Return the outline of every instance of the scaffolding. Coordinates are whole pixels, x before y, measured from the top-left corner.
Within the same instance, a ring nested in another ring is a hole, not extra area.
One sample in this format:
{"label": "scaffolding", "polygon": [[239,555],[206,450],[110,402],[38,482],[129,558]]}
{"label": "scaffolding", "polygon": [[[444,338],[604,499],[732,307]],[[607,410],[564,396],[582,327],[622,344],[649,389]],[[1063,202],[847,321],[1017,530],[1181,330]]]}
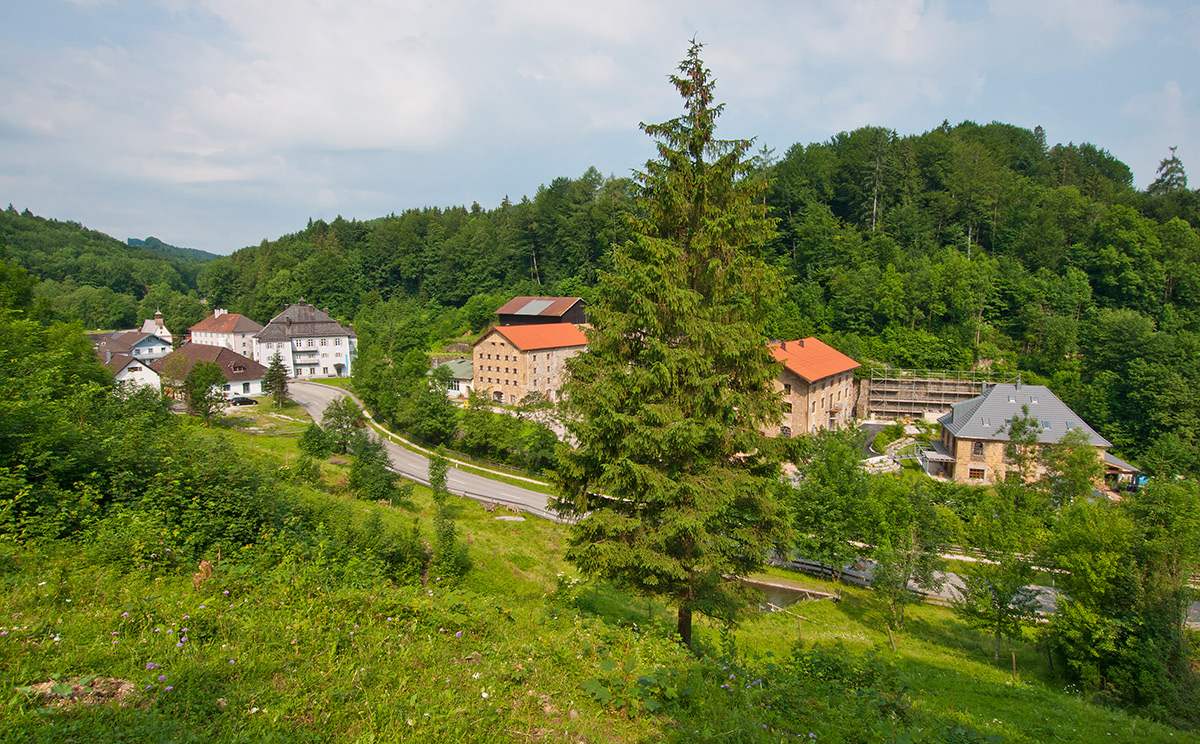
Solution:
{"label": "scaffolding", "polygon": [[883,368],[872,370],[869,376],[862,379],[859,400],[865,402],[865,410],[860,410],[860,417],[886,419],[920,418],[928,414],[938,414],[950,411],[952,406],[980,395],[985,384],[1016,382],[1017,376],[1005,376],[982,371],[956,371]]}

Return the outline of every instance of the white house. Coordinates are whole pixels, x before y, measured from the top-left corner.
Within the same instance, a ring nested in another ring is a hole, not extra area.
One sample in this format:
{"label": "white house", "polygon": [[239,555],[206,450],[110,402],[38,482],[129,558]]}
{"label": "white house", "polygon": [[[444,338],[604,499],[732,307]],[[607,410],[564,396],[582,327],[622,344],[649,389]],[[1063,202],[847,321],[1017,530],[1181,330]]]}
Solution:
{"label": "white house", "polygon": [[290,377],[297,378],[324,377],[342,377],[351,375],[356,352],[357,338],[353,332],[330,317],[326,311],[319,310],[302,299],[273,318],[256,336],[257,343],[256,360],[267,366],[277,352]]}
{"label": "white house", "polygon": [[214,363],[220,368],[225,380],[222,389],[228,398],[239,395],[252,396],[265,395],[262,383],[266,368],[254,361],[224,347],[191,343],[184,346],[152,364],[152,369],[161,376],[183,380],[192,369],[202,361]]}
{"label": "white house", "polygon": [[174,341],[173,336],[170,331],[166,328],[161,311],[156,309],[155,317],[146,319],[141,326],[140,331],[145,334],[151,334],[163,339],[171,345]]}
{"label": "white house", "polygon": [[222,346],[250,359],[257,359],[255,348],[256,343],[255,336],[264,329],[262,325],[247,317],[236,313],[231,314],[222,308],[217,308],[212,315],[189,328],[192,343],[213,346]]}
{"label": "white house", "polygon": [[128,330],[90,334],[90,339],[97,354],[101,361],[107,364],[112,356],[123,354],[145,362],[150,362],[166,356],[172,349],[171,341],[156,335],[143,332],[139,330]]}
{"label": "white house", "polygon": [[108,360],[104,362],[104,366],[114,373],[114,377],[116,382],[150,387],[155,390],[161,390],[160,375],[145,361],[123,354],[110,355]]}

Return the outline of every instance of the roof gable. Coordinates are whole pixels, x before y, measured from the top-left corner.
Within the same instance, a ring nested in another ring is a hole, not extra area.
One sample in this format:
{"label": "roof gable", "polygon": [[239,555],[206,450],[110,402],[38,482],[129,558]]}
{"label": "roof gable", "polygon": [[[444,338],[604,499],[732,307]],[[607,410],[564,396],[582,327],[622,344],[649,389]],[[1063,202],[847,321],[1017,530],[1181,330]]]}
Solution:
{"label": "roof gable", "polygon": [[768,348],[776,360],[782,362],[786,368],[810,383],[834,375],[852,370],[862,365],[851,358],[813,337],[770,344]]}
{"label": "roof gable", "polygon": [[1106,448],[1112,445],[1094,430],[1045,386],[1004,383],[990,386],[978,397],[953,405],[951,412],[941,417],[938,421],[957,438],[1009,441],[1007,427],[1010,420],[1023,414],[1023,409],[1028,408],[1028,415],[1036,421],[1041,429],[1038,436],[1038,443],[1058,443],[1067,431],[1078,428],[1084,432],[1093,446]]}
{"label": "roof gable", "polygon": [[[162,375],[169,365],[174,366],[178,364],[180,368],[171,370],[182,376],[186,376],[201,360],[217,364],[220,368],[227,382],[238,382],[260,380],[266,374],[266,367],[225,347],[190,343],[147,366]],[[182,364],[173,361],[182,358]]]}
{"label": "roof gable", "polygon": [[491,333],[486,334],[476,343],[481,343],[493,333],[500,334],[522,351],[529,351],[556,348],[580,347],[588,345],[586,335],[578,326],[568,323],[511,326],[496,326]]}
{"label": "roof gable", "polygon": [[583,299],[576,297],[517,297],[500,307],[494,314],[499,315],[535,316],[546,317],[561,317],[572,307],[578,303],[583,303]]}
{"label": "roof gable", "polygon": [[357,338],[352,330],[335,321],[325,312],[301,300],[270,320],[266,326],[256,335],[260,341],[284,341],[296,338],[327,337],[341,337]]}
{"label": "roof gable", "polygon": [[262,330],[263,326],[249,318],[240,314],[223,313],[218,316],[209,316],[191,327],[188,331],[195,332],[220,333],[257,333]]}

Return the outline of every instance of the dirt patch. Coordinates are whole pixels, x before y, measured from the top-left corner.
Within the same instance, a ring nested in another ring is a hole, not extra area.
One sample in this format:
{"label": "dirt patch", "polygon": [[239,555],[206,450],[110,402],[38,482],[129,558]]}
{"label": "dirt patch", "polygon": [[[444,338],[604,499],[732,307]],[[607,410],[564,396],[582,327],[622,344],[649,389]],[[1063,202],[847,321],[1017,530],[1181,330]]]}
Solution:
{"label": "dirt patch", "polygon": [[131,682],[115,678],[93,677],[82,677],[61,681],[52,680],[15,688],[32,699],[50,707],[69,708],[86,705],[96,705],[114,702],[122,706],[131,704],[138,693],[138,687]]}

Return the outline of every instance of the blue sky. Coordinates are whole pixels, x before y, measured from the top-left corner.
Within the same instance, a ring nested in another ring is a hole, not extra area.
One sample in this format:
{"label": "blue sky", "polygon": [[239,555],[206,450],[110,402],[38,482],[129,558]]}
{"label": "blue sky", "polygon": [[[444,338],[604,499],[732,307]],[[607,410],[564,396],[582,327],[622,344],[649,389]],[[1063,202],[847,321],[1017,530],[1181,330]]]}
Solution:
{"label": "blue sky", "polygon": [[707,46],[703,57],[717,79],[717,98],[727,106],[718,131],[726,138],[752,137],[781,156],[792,144],[826,140],[841,131],[877,124],[907,135],[966,120],[1045,127],[1049,142],[1093,142],[1127,163],[1143,189],[1172,145],[1200,187],[1200,2],[1121,2],[1117,0],[908,1],[610,0],[606,2],[317,0],[0,0],[0,201],[43,216],[76,221],[119,238],[155,236],[172,244],[225,253],[304,228],[309,218],[370,218],[422,206],[497,205],[506,195],[515,200],[560,176],[578,177],[590,165],[606,174],[627,175],[652,155],[652,143],[637,126],[677,116],[680,99],[666,81],[694,35]]}

